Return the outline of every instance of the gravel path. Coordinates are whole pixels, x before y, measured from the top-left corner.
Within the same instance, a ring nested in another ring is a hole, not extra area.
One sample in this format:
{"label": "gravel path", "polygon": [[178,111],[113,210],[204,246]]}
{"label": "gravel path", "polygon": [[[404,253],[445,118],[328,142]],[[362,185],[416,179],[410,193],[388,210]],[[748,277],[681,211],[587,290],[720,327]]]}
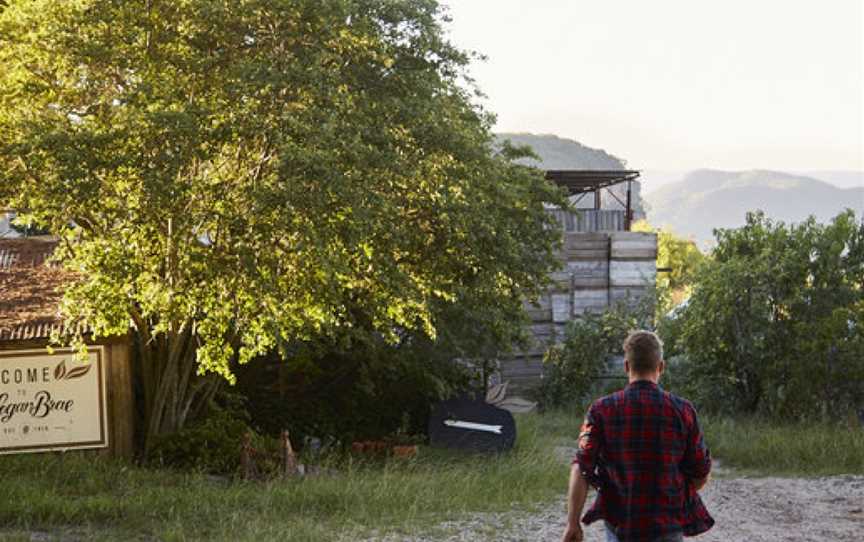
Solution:
{"label": "gravel path", "polygon": [[[860,542],[864,541],[864,476],[840,476],[810,479],[792,478],[749,478],[731,477],[713,479],[702,493],[703,500],[717,522],[709,532],[690,540],[697,542]],[[535,542],[559,540],[564,528],[565,508],[563,494],[561,500],[544,507],[536,513],[514,512],[494,514],[478,514],[468,519],[440,524],[434,535],[416,537],[392,536],[368,540],[395,542],[479,542],[483,541],[510,542]],[[585,529],[587,542],[605,542],[602,526],[596,523]]]}

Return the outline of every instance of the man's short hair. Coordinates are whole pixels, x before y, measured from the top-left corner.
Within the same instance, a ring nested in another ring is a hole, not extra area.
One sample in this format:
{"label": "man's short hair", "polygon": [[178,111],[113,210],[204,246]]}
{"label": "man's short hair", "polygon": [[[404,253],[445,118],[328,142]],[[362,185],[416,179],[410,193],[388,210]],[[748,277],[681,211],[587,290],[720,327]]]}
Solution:
{"label": "man's short hair", "polygon": [[642,375],[650,374],[657,371],[658,367],[663,355],[662,348],[662,343],[658,336],[652,332],[644,330],[632,331],[625,340],[623,345],[625,357],[629,363],[631,371],[637,374]]}

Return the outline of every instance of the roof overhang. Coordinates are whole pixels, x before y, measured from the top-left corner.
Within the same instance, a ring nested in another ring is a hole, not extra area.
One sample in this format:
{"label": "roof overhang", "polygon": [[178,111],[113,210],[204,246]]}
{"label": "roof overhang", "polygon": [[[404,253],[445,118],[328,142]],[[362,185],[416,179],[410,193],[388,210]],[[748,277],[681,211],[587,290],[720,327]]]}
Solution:
{"label": "roof overhang", "polygon": [[545,178],[566,189],[569,195],[574,195],[592,192],[621,183],[638,179],[641,173],[636,170],[547,170]]}

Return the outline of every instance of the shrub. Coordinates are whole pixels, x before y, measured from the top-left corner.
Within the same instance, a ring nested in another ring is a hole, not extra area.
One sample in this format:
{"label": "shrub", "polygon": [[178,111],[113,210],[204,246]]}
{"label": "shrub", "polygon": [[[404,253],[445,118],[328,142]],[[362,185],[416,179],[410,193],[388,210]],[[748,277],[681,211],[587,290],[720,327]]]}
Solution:
{"label": "shrub", "polygon": [[717,231],[718,243],[711,258],[696,272],[692,296],[685,307],[661,324],[670,358],[676,361],[670,365],[671,379],[704,408],[722,413],[761,414],[773,419],[837,418],[864,406],[864,324],[864,226],[851,211],[837,216],[830,224],[818,224],[813,218],[792,226],[766,219],[761,213],[749,214],[744,228]]}
{"label": "shrub", "polygon": [[468,383],[467,375],[459,366],[416,344],[399,347],[382,343],[353,343],[346,347],[299,351],[284,360],[276,354],[256,360],[238,369],[238,390],[246,396],[252,423],[266,434],[275,435],[284,428],[291,432],[292,440],[300,446],[306,437],[317,437],[326,443],[347,445],[356,440],[380,439],[399,431],[411,435],[425,434],[428,415],[433,404],[463,389]]}
{"label": "shrub", "polygon": [[148,461],[153,464],[184,470],[213,474],[236,474],[240,466],[241,449],[245,435],[251,432],[253,439],[253,448],[262,452],[264,456],[273,455],[275,449],[278,445],[274,439],[268,439],[254,432],[240,413],[226,409],[216,409],[205,419],[183,430],[159,437],[148,455]]}
{"label": "shrub", "polygon": [[[597,385],[600,378],[608,372],[607,363],[610,356],[623,355],[623,341],[632,330],[650,327],[651,316],[654,299],[652,295],[647,295],[637,304],[620,303],[600,314],[586,313],[581,317],[568,323],[563,342],[551,347],[544,356],[544,375],[539,391],[539,398],[544,408],[565,406],[585,400]],[[620,387],[618,382],[607,383],[607,388]]]}

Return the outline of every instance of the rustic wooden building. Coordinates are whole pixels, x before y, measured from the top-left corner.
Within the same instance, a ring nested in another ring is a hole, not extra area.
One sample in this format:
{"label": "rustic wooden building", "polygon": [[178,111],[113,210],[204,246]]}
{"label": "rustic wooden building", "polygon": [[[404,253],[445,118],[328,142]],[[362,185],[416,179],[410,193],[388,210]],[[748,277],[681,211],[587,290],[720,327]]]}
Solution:
{"label": "rustic wooden building", "polygon": [[58,308],[63,289],[75,276],[49,263],[49,257],[58,243],[55,239],[47,238],[0,239],[0,454],[28,452],[86,449],[114,457],[131,457],[133,450],[134,413],[130,348],[127,337],[93,340],[87,333],[88,352],[86,361],[68,348],[48,349],[52,333],[63,331]]}
{"label": "rustic wooden building", "polygon": [[[547,178],[568,190],[572,202],[577,203],[585,198],[593,199],[594,207],[570,212],[557,209],[549,210],[558,220],[563,231],[563,245],[560,253],[561,269],[551,275],[552,286],[539,300],[537,305],[526,303],[525,307],[531,320],[530,331],[534,339],[532,346],[500,362],[500,378],[510,382],[510,389],[523,390],[539,384],[543,371],[543,355],[550,346],[563,340],[566,323],[588,312],[601,312],[619,302],[635,303],[654,288],[656,281],[657,235],[653,233],[630,232],[633,216],[630,185],[640,174],[635,171],[548,171]],[[603,196],[617,199],[622,209],[603,209]],[[607,188],[627,183],[626,197],[622,200]]]}

